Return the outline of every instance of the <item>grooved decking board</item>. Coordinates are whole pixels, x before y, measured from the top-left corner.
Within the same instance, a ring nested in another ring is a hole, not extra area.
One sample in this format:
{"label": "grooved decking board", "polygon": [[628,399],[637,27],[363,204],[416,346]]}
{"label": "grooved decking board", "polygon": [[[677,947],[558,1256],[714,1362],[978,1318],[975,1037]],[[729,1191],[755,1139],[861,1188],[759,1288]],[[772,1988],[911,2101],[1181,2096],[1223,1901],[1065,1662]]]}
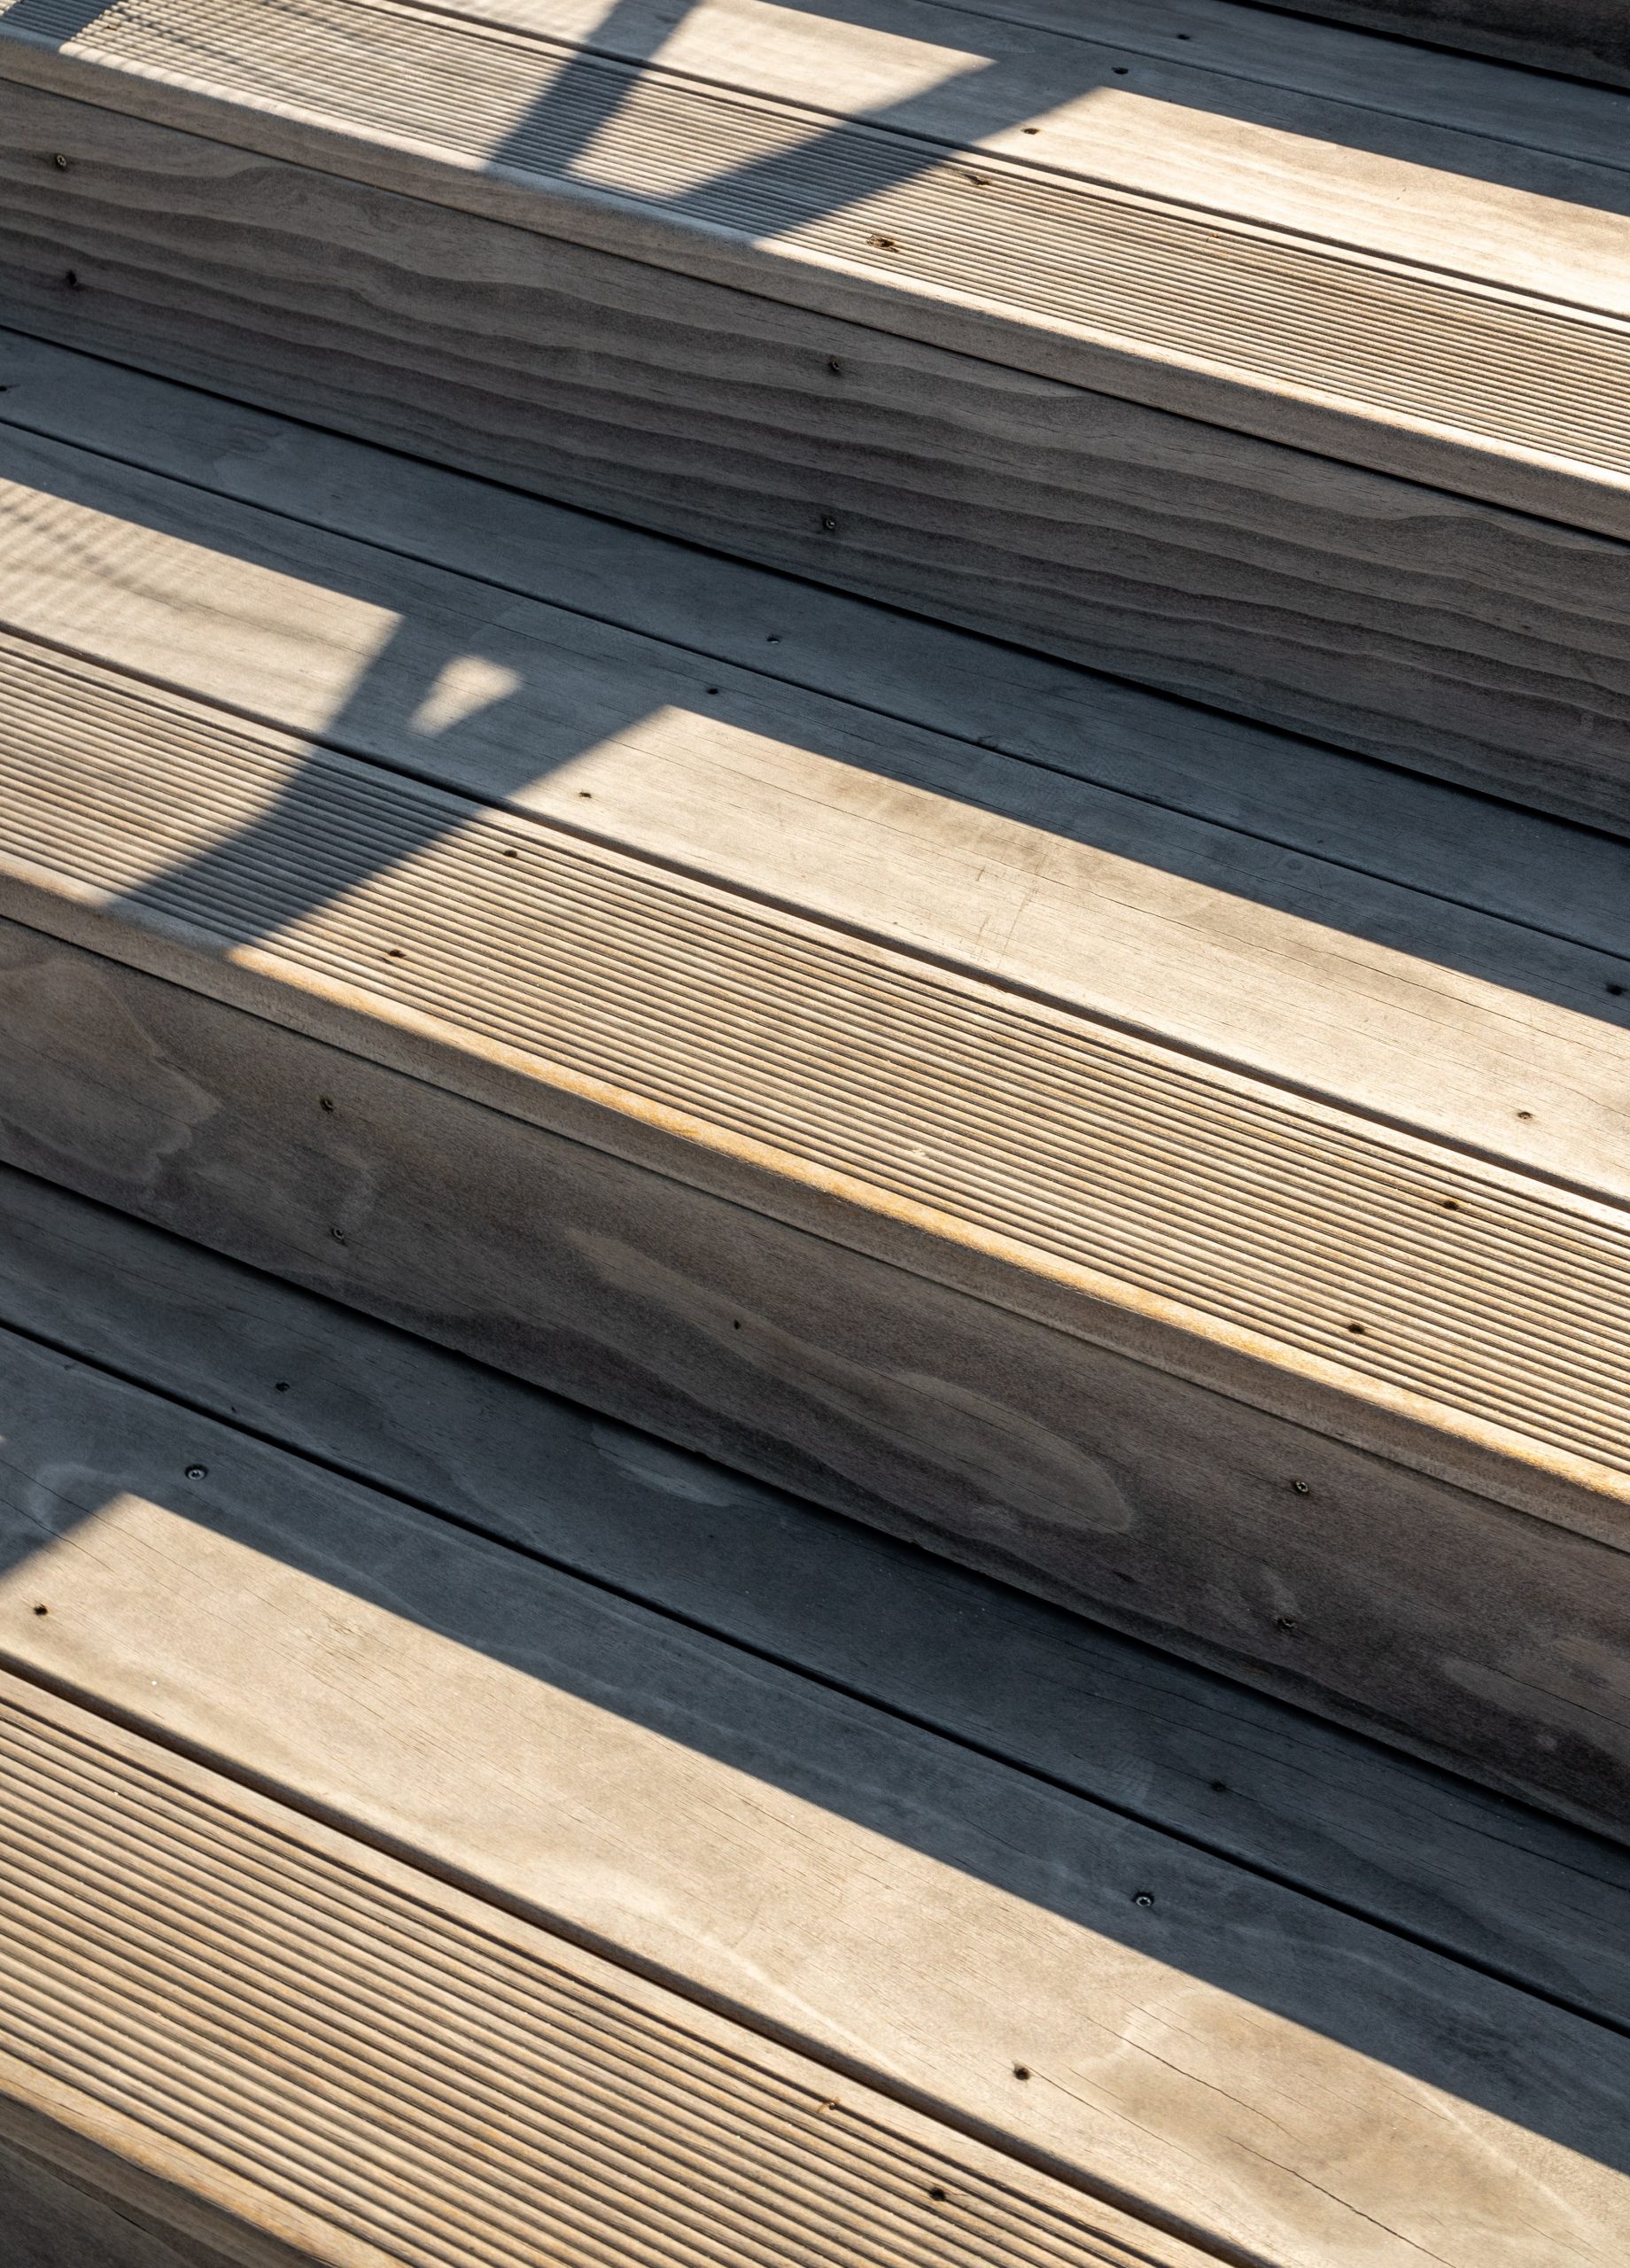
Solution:
{"label": "grooved decking board", "polygon": [[378,1487],[384,1487],[1009,1761],[1304,1891],[1630,2031],[1630,1854],[1105,1630],[723,1469],[44,1183],[0,1168],[0,1322]]}
{"label": "grooved decking board", "polygon": [[1428,40],[1541,69],[1573,73],[1618,86],[1630,86],[1630,22],[1619,0],[1297,0],[1300,12],[1347,25]]}
{"label": "grooved decking board", "polygon": [[[1630,973],[1630,853],[1624,846],[1327,757],[1320,781],[1331,805],[1315,858],[1289,849],[1270,772],[1234,828],[1205,824],[765,678],[756,664],[800,639],[806,594],[772,587],[774,616],[724,582],[681,629],[735,642],[735,667],[353,541],[333,541],[286,516],[301,503],[269,458],[284,511],[246,510],[202,489],[0,428],[0,623],[56,647],[222,703],[484,801],[498,801],[706,878],[919,951],[1618,1200],[1630,1198],[1622,1129]],[[832,632],[889,655],[898,620],[850,602]],[[609,548],[607,607],[645,612],[639,558]],[[1093,762],[1102,687],[1070,682],[1076,761]],[[1424,840],[1389,847],[1385,863],[1427,885],[1409,890],[1351,868],[1407,828],[1424,802]],[[1134,787],[1172,711],[1153,706],[1119,775]],[[560,594],[571,596],[580,519],[560,538]],[[961,675],[972,676],[986,649],[941,633]],[[484,490],[459,482],[447,500],[484,526]],[[399,469],[388,458],[352,470],[381,494]],[[213,481],[213,436],[198,432],[192,470]],[[1618,944],[1616,953],[1578,949],[1570,934]],[[666,586],[685,576],[682,555],[663,558]],[[1472,904],[1445,904],[1438,878]],[[927,704],[954,724],[954,702]]]}
{"label": "grooved decking board", "polygon": [[6,92],[4,276],[19,323],[323,422],[1124,673],[1257,718],[1580,817],[1626,824],[1626,547],[760,298],[12,86]]}
{"label": "grooved decking board", "polygon": [[[1273,850],[1312,855],[1323,911],[1361,934],[1368,925],[1344,868],[1630,961],[1630,851],[1621,841],[1555,822],[853,599],[22,337],[0,330],[0,428],[13,426],[100,454],[101,464],[6,441],[5,618],[74,649],[235,703],[288,726],[331,725],[339,702],[351,748],[489,792],[507,783],[477,766],[472,717],[462,735],[411,747],[364,692],[366,660],[348,625],[376,634],[369,605],[391,609],[407,625],[461,610],[472,648],[525,676],[517,632],[547,644],[547,617],[510,606],[525,597],[661,641],[676,677],[660,689],[671,718],[708,698],[710,659],[748,671],[757,709],[836,741],[836,709],[788,700],[787,687],[852,703],[873,765],[922,750],[916,726],[955,742],[920,782],[1191,874],[1222,877],[1237,894],[1288,905],[1294,894],[1274,876]],[[1185,855],[1180,828],[1128,833],[1128,796],[1207,822]],[[458,585],[398,573],[387,552],[454,571]],[[1070,784],[1078,780],[1115,790],[1087,819]],[[649,647],[618,649],[617,674],[633,675]],[[305,528],[358,540],[338,549],[312,540]],[[210,593],[207,610],[190,602],[194,579]],[[214,498],[266,509],[239,516]],[[274,658],[285,616],[290,654]],[[993,768],[991,750],[1025,761]],[[730,676],[733,703],[749,681]]]}
{"label": "grooved decking board", "polygon": [[505,2268],[545,2258],[830,2268],[862,2258],[946,2268],[1034,2261],[1038,2268],[1128,2268],[1198,2256],[1117,2214],[995,2164],[847,2083],[834,2101],[831,2074],[759,2044],[538,1931],[516,1924],[9,1677],[0,1690],[0,1868],[12,1918],[0,1962],[8,2000],[0,2084],[97,2140],[123,2140],[138,2162],[272,2237],[322,2263]]}
{"label": "grooved decking board", "polygon": [[1556,2257],[1615,2263],[1630,2230],[1621,2111],[1630,2059],[1624,2039],[738,1651],[625,1604],[5,1334],[0,1351],[7,1441],[0,1511],[12,1568],[0,1583],[0,1638],[9,1659],[295,1802],[823,2059],[847,2122],[853,2073],[1088,2186],[1260,2259],[1369,2268],[1548,2268]]}
{"label": "grooved decking board", "polygon": [[[648,63],[594,52],[599,27],[579,5],[523,8],[524,37],[475,19],[364,0],[181,0],[87,16],[80,0],[15,0],[0,62],[58,90],[370,180],[928,340],[1622,536],[1630,527],[1630,231],[1599,211],[1624,204],[1626,175],[1581,169],[1575,210],[1550,159],[1544,197],[1514,191],[1468,226],[1463,189],[1431,165],[1370,159],[1350,183],[1313,159],[1298,197],[1294,158],[1282,146],[1231,211],[1229,178],[1199,159],[1164,200],[1128,185],[1057,109],[1085,75],[1114,83],[1107,56],[1033,33],[1001,66],[883,34],[848,64],[852,29],[812,43],[767,10],[681,11],[682,30]],[[924,91],[865,116],[875,72],[907,73],[903,49],[915,53],[911,82],[965,78],[964,105],[997,102],[996,148],[957,149]],[[1140,91],[1121,96],[1158,120],[1170,90]],[[516,191],[495,206],[479,186],[495,164]],[[1300,141],[1340,146],[1339,117]],[[1278,224],[1288,203],[1303,226]]]}
{"label": "grooved decking board", "polygon": [[1503,1508],[1498,1464],[1460,1457],[1471,1488],[1432,1479],[1430,1448],[1404,1436],[1414,1465],[1352,1446],[1363,1404],[1292,1377],[1279,1414],[1241,1397],[1258,1379],[1198,1337],[1161,1339],[1113,1306],[1065,1309],[1060,1330],[1017,1312],[1012,1270],[966,1288],[913,1271],[923,1240],[854,1249],[855,1208],[811,1202],[803,1227],[453,1094],[12,924],[0,934],[7,1037],[0,1103],[5,1159],[883,1527],[1011,1579],[1621,1837],[1630,1813],[1630,1751],[1613,1668],[1623,1651],[1623,1552],[1556,1520],[1592,1508],[1577,1492],[1541,1519]]}
{"label": "grooved decking board", "polygon": [[[308,1020],[302,996],[384,1023],[517,1077],[515,1107],[546,1123],[586,1101],[1083,1293],[1122,1304],[1615,1498],[1630,1498],[1630,1224],[1620,1211],[1468,1164],[1013,994],[346,758],[11,639],[0,644],[4,828],[0,872],[213,955],[235,957],[290,991],[289,1020]],[[347,1042],[373,1052],[362,1021]]]}

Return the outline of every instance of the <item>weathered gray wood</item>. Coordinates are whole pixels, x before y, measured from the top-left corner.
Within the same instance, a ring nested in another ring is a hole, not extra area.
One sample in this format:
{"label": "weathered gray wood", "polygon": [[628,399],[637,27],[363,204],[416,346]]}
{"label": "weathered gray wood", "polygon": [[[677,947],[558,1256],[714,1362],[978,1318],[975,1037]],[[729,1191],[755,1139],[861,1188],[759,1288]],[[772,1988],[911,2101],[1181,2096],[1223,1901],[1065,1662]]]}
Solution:
{"label": "weathered gray wood", "polygon": [[[1629,549],[1137,407],[353,183],[338,183],[16,86],[7,90],[5,283],[26,326],[555,494],[1006,635],[1362,751],[1617,826],[1627,823]],[[227,271],[252,241],[252,285]],[[50,162],[66,140],[79,159],[64,171]]]}
{"label": "weathered gray wood", "polygon": [[228,142],[1029,370],[1610,533],[1630,533],[1630,430],[1617,408],[1629,381],[1630,257],[1623,167],[1603,174],[1509,145],[1495,155],[1496,192],[1482,144],[1394,119],[1397,155],[1350,148],[1351,115],[1302,103],[1292,133],[1233,120],[1235,82],[1214,72],[1115,65],[1100,45],[981,26],[976,56],[925,43],[923,30],[972,28],[957,12],[908,18],[914,36],[795,16],[745,0],[703,0],[649,60],[655,25],[631,15],[613,48],[632,44],[638,74],[601,52],[598,18],[577,0],[522,0],[493,9],[530,35],[516,39],[470,9],[430,18],[384,0],[314,0],[299,19],[248,0],[215,20],[211,0],[160,0],[140,15],[84,18],[70,0],[32,0],[0,27],[0,67],[31,82]]}
{"label": "weathered gray wood", "polygon": [[[143,2225],[127,2205],[70,2179],[52,2165],[19,2150],[0,2147],[0,2225],[5,2228],[6,2256],[11,2268],[226,2268],[227,2256]],[[0,2127],[8,2122],[0,2109]]]}
{"label": "weathered gray wood", "polygon": [[[1630,851],[1597,842],[1590,927],[1622,938],[1612,959],[1570,946],[1575,832],[1506,813],[1492,871],[1460,878],[1504,914],[1505,875],[1520,860],[1529,926],[1486,919],[1349,872],[1340,815],[1327,827],[1337,856],[1315,859],[920,733],[695,655],[625,634],[290,522],[0,427],[0,623],[438,782],[547,818],[685,869],[920,950],[1442,1138],[1618,1198],[1630,1198],[1620,1106],[1630,1074]],[[187,794],[199,826],[228,831],[224,755]],[[86,732],[77,796],[99,805],[97,734]],[[1347,803],[1378,825],[1359,797],[1377,773],[1348,765]],[[1081,734],[1097,737],[1091,684],[1075,687]],[[146,835],[120,882],[165,856]],[[1266,796],[1252,816],[1269,835],[1282,832]],[[0,846],[20,851],[21,805]]]}
{"label": "weathered gray wood", "polygon": [[1622,2114],[1630,2054],[1624,2039],[768,1665],[6,1335],[0,1346],[8,1458],[0,1474],[0,1634],[11,1661],[555,1926],[916,2101],[1254,2259],[1372,2268],[1546,2268],[1560,2256],[1610,2268],[1630,2234]]}
{"label": "weathered gray wood", "polygon": [[1622,1852],[1104,1629],[562,1401],[40,1181],[0,1168],[0,1321],[185,1403],[529,1550],[1145,1821],[1626,2030],[1630,2030],[1630,1862]]}
{"label": "weathered gray wood", "polygon": [[[1042,658],[375,448],[27,338],[0,331],[0,421],[120,459],[100,468],[5,453],[7,476],[42,493],[12,500],[5,530],[12,620],[32,620],[72,645],[229,699],[295,728],[333,723],[339,679],[291,699],[346,619],[338,592],[412,614],[437,587],[416,579],[398,584],[379,553],[324,551],[263,517],[234,520],[193,493],[200,488],[497,586],[485,597],[463,586],[455,604],[477,631],[519,628],[504,594],[532,598],[751,672],[760,701],[784,682],[867,710],[868,763],[899,763],[916,724],[956,742],[935,785],[1064,833],[1073,809],[1068,784],[1032,781],[1033,803],[1019,802],[1021,772],[986,762],[993,749],[1320,860],[1319,916],[1330,924],[1344,867],[1630,960],[1630,853],[1621,843],[1134,689]],[[297,590],[251,575],[229,633],[213,623],[237,577],[255,563],[322,589],[320,605],[289,615],[299,653],[270,685],[248,674]],[[184,559],[165,587],[167,628],[159,643],[133,645],[170,535],[203,546],[190,564],[209,594],[206,612],[193,605]],[[1230,892],[1284,903],[1269,861],[1239,841],[1194,859],[1191,871],[1224,874]],[[345,727],[353,744],[397,761],[403,745],[376,712],[347,701]],[[72,573],[66,573],[57,519],[74,501],[124,517],[118,539],[76,518]],[[1148,827],[1131,846],[1148,865],[1182,870],[1177,834]],[[414,750],[415,766],[468,751],[465,736]],[[188,485],[165,492],[127,477],[123,466],[140,465]],[[1349,897],[1339,920],[1358,935],[1364,920]],[[694,703],[715,679],[702,669],[683,697]],[[1535,963],[1517,982],[1545,989]],[[1432,953],[1450,957],[1442,928]]]}
{"label": "weathered gray wood", "polygon": [[1541,69],[1572,73],[1616,86],[1630,86],[1630,21],[1618,0],[1298,0],[1302,12],[1342,23],[1431,41]]}
{"label": "weathered gray wood", "polygon": [[1049,1594],[1277,1692],[1621,1835],[1630,1816],[1630,1741],[1623,1713],[1623,1552],[1187,1380],[1122,1355],[831,1241],[682,1184],[19,928],[4,929],[4,1159],[936,1550]]}

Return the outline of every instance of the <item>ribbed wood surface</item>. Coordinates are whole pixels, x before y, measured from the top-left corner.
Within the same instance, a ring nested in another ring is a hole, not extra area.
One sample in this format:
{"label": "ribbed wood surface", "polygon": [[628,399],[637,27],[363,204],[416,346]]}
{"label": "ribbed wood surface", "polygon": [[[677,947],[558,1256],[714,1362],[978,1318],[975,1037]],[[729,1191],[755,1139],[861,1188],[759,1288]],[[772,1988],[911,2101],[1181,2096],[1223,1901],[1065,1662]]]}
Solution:
{"label": "ribbed wood surface", "polygon": [[[965,150],[606,58],[557,43],[370,0],[120,0],[87,24],[80,0],[29,0],[16,35],[70,48],[82,61],[206,93],[224,102],[443,159],[462,173],[493,165],[550,193],[631,201],[684,230],[724,235],[748,247],[795,249],[833,267],[1037,326],[1546,462],[1576,467],[1618,487],[1630,482],[1630,326],[1607,314],[1363,254],[1331,239],[1253,227],[1205,207],[1203,183],[1190,208]],[[535,225],[572,229],[540,205]]]}
{"label": "ribbed wood surface", "polygon": [[25,2070],[135,2125],[173,2180],[233,2204],[251,2224],[292,2235],[321,2260],[414,2263],[416,2268],[534,2268],[537,2263],[664,2264],[664,2268],[853,2268],[853,2264],[1126,2268],[1146,2257],[1089,2225],[1049,2213],[959,2162],[952,2136],[939,2156],[876,2124],[811,2066],[802,2085],[753,2060],[749,2034],[736,2054],[686,2025],[679,2002],[669,2020],[565,1964],[535,1932],[530,1954],[389,1878],[350,1868],[299,1829],[172,1767],[162,1751],[32,1709],[22,1688],[0,1693],[0,1872],[9,1917],[0,1950],[4,2053]]}
{"label": "ribbed wood surface", "polygon": [[257,943],[299,982],[629,1108],[659,1107],[702,1138],[748,1145],[794,1172],[827,1177],[878,1210],[905,1203],[952,1230],[964,1223],[1027,1263],[1087,1271],[1367,1383],[1589,1464],[1616,1490],[1630,1474],[1630,1231],[1608,1208],[1562,1196],[972,979],[329,752],[12,640],[2,648],[5,866],[211,948]]}

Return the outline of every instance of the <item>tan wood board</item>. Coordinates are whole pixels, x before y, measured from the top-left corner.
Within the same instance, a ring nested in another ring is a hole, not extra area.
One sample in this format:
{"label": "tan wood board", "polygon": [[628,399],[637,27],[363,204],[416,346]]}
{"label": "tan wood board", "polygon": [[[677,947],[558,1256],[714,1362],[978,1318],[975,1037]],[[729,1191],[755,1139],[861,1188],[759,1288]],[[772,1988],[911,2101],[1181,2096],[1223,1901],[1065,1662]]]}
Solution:
{"label": "tan wood board", "polygon": [[803,1231],[18,927],[5,937],[4,1157],[20,1165],[903,1535],[1160,1639],[1277,1692],[1622,1835],[1630,1761],[1622,1692],[1622,1553],[1173,1376]]}
{"label": "tan wood board", "polygon": [[[1112,62],[1103,48],[949,12],[906,17],[914,35],[726,0],[657,23],[633,14],[602,29],[580,4],[520,6],[518,38],[473,10],[431,16],[382,0],[314,0],[302,11],[183,0],[94,19],[30,0],[0,30],[0,68],[65,94],[824,312],[1611,533],[1630,533],[1630,431],[1618,408],[1630,372],[1630,254],[1624,170],[1574,167],[1485,134],[1437,135],[1390,120],[1407,157],[1378,154],[1371,115],[1314,105],[1290,132],[1238,119],[1239,82],[1230,74]],[[996,54],[935,45],[920,35],[937,19]]]}
{"label": "tan wood board", "polygon": [[[1579,816],[1626,825],[1625,615],[1630,612],[1630,548],[1103,397],[268,160],[15,87],[7,89],[5,279],[15,319],[32,329],[499,478],[1129,675],[1265,721]],[[50,159],[66,139],[82,160],[62,173]],[[252,244],[252,276],[231,271]]]}
{"label": "tan wood board", "polygon": [[1622,2039],[781,1671],[7,1336],[4,1345],[7,1449],[0,1499],[13,1566],[0,1583],[0,1640],[10,1660],[430,1867],[978,2133],[1257,2260],[1507,2268],[1618,2260],[1630,2229],[1630,2185],[1620,2168],[1630,2048]]}
{"label": "tan wood board", "polygon": [[1277,1702],[750,1480],[49,1184],[0,1167],[0,1324],[518,1548],[1283,1884],[1630,2031],[1630,1854]]}
{"label": "tan wood board", "polygon": [[[1624,843],[889,610],[19,335],[0,331],[0,421],[119,461],[98,467],[6,451],[9,477],[43,493],[13,499],[7,528],[13,621],[36,620],[46,634],[299,728],[334,725],[342,691],[350,744],[385,760],[439,766],[483,730],[478,709],[462,718],[460,733],[405,742],[362,710],[365,680],[325,680],[316,657],[359,617],[345,599],[388,602],[406,623],[441,588],[477,644],[503,628],[543,639],[545,617],[508,610],[517,596],[661,641],[674,670],[703,664],[671,697],[699,730],[699,700],[757,698],[836,730],[832,706],[788,703],[786,686],[851,703],[873,767],[921,748],[916,725],[951,742],[928,783],[1060,833],[1083,827],[1069,782],[1088,780],[1115,793],[1091,804],[1099,843],[1286,907],[1301,904],[1288,877],[1308,871],[1328,922],[1349,870],[1630,961],[1630,850]],[[200,546],[209,605],[202,611],[184,574],[163,591],[160,634],[147,604],[174,537]],[[283,609],[314,581],[322,601],[288,617],[313,687],[306,703],[292,661],[261,677]],[[1183,832],[1125,812],[1124,797],[1210,822],[1181,856]],[[123,523],[116,529],[75,516],[70,573],[51,524],[75,499]],[[454,571],[455,587],[415,578],[397,586],[385,551]],[[280,524],[291,520],[366,544],[330,551]],[[207,500],[229,497],[273,512],[236,517]],[[1339,902],[1354,936],[1366,928],[1354,892]],[[127,479],[124,466],[144,468],[185,487]],[[464,784],[498,794],[504,779],[471,771]],[[619,649],[618,669],[633,671],[647,645]],[[1430,913],[1440,959],[1452,926]],[[740,665],[748,679],[706,671],[709,660]],[[1606,1002],[1630,967],[1602,975]],[[1259,857],[1253,843],[1314,860]],[[1024,764],[990,765],[991,750]]]}

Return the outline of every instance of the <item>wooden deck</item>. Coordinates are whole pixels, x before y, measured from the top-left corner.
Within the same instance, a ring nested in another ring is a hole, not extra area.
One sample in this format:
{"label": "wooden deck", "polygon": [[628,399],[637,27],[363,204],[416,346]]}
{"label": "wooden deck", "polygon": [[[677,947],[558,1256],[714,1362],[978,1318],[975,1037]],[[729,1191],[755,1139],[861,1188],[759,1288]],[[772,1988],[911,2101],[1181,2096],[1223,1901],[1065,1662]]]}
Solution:
{"label": "wooden deck", "polygon": [[1630,109],[1609,23],[1585,4],[962,0],[0,0],[0,2253],[18,2268],[1610,2268],[1630,2257]]}

